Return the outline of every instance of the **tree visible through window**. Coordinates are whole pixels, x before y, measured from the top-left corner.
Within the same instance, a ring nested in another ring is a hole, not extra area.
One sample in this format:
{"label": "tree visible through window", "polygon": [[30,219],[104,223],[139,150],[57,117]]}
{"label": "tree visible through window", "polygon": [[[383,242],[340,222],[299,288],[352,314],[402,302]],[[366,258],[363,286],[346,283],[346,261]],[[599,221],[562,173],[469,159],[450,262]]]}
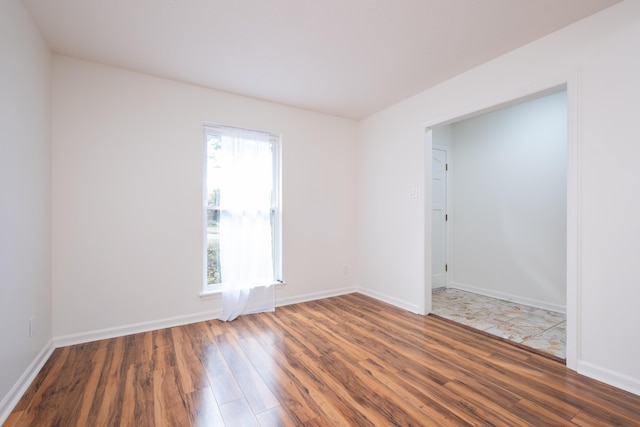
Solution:
{"label": "tree visible through window", "polygon": [[250,286],[277,282],[280,272],[279,165],[279,136],[267,133],[223,126],[205,126],[206,147],[205,194],[206,275],[205,290],[211,290],[229,282]]}

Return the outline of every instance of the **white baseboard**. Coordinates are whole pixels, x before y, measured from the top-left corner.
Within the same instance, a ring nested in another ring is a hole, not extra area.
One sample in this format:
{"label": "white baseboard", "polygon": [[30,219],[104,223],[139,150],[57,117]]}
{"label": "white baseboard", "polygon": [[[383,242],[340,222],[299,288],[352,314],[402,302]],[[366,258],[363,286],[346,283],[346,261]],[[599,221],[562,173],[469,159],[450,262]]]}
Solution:
{"label": "white baseboard", "polygon": [[276,298],[276,306],[284,306],[294,304],[326,298],[357,292],[360,291],[355,287],[348,287],[346,288],[342,288],[331,290],[319,292],[310,293],[291,297],[280,298]]}
{"label": "white baseboard", "polygon": [[393,297],[387,295],[379,292],[368,289],[362,288],[357,288],[356,291],[365,295],[384,302],[409,311],[413,313],[420,314],[420,310],[418,305],[404,301],[400,299]]}
{"label": "white baseboard", "polygon": [[[177,326],[219,318],[222,314],[222,308],[217,310],[157,320],[86,332],[55,337],[54,339],[55,347],[61,347],[128,335]],[[351,293],[357,290],[355,287],[352,287],[307,294],[285,298],[276,298],[276,305],[281,306]]]}
{"label": "white baseboard", "polygon": [[357,287],[346,287],[348,288],[343,288],[320,292],[311,293],[292,297],[282,298],[278,298],[276,302],[276,306],[283,306],[326,298],[358,292],[359,293],[404,309],[419,314],[419,307],[415,304],[408,303],[405,301],[378,292],[363,288]]}
{"label": "white baseboard", "polygon": [[578,361],[577,372],[581,374],[607,384],[640,396],[640,379],[636,378],[607,369],[585,361]]}
{"label": "white baseboard", "polygon": [[552,311],[560,313],[566,314],[566,306],[559,304],[533,299],[512,294],[493,290],[471,285],[456,282],[452,282],[447,285],[448,288],[453,288],[467,291],[499,299],[526,305]]}
{"label": "white baseboard", "polygon": [[55,348],[53,340],[50,340],[44,348],[39,352],[35,358],[23,373],[14,385],[0,402],[0,425],[2,425],[9,416],[12,411],[51,355]]}
{"label": "white baseboard", "polygon": [[160,329],[184,325],[218,318],[222,313],[222,309],[214,311],[203,312],[182,316],[178,316],[164,319],[127,325],[119,327],[108,328],[99,330],[61,336],[54,338],[55,347],[61,347],[105,339],[118,337]]}

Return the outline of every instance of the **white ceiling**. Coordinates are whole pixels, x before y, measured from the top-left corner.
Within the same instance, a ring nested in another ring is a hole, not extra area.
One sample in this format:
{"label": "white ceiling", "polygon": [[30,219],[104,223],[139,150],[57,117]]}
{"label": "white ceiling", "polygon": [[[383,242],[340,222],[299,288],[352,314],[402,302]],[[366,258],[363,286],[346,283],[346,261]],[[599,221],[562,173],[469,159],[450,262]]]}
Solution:
{"label": "white ceiling", "polygon": [[23,0],[54,52],[150,74],[343,117],[359,119],[433,86],[447,79],[614,4],[620,0],[66,0]]}

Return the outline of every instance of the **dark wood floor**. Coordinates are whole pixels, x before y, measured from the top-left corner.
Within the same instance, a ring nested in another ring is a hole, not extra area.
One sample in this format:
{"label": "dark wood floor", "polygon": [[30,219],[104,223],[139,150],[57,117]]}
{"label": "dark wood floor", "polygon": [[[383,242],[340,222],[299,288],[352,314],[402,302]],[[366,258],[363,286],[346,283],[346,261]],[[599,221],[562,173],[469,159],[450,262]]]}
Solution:
{"label": "dark wood floor", "polygon": [[580,376],[557,362],[429,316],[418,316],[359,294],[354,294],[278,308],[275,313],[245,316],[229,323],[211,321],[57,349],[6,422],[4,426],[276,426],[385,426],[390,425],[441,426],[470,425],[539,426],[556,425],[605,426],[617,425],[640,426],[640,397]]}

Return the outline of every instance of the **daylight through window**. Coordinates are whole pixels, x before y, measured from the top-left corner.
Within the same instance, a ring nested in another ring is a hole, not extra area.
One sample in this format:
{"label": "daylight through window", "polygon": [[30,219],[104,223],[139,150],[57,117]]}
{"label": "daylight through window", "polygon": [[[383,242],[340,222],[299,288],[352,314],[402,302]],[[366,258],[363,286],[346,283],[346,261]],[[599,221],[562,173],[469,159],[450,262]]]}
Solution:
{"label": "daylight through window", "polygon": [[276,283],[280,278],[280,228],[279,135],[225,126],[205,126],[206,155],[205,168],[205,188],[204,207],[206,246],[205,253],[206,269],[205,291],[215,290],[228,283],[245,286],[255,286]]}

